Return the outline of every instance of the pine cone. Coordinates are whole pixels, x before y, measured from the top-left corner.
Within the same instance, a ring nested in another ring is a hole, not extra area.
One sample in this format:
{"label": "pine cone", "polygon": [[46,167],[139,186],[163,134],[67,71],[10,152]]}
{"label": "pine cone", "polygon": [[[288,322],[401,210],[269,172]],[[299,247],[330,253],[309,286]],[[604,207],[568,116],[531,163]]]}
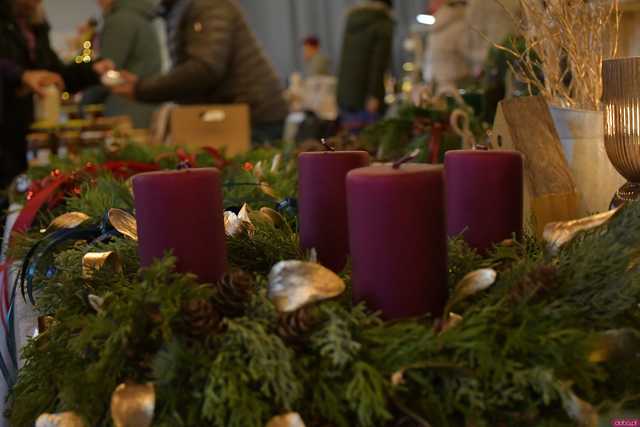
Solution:
{"label": "pine cone", "polygon": [[217,284],[217,291],[214,298],[216,306],[221,313],[226,317],[236,317],[241,315],[245,312],[245,307],[254,291],[254,283],[253,276],[241,270],[233,270],[225,275]]}
{"label": "pine cone", "polygon": [[296,342],[301,342],[317,322],[317,317],[312,307],[305,307],[290,313],[284,313],[280,315],[278,329],[278,334],[287,341],[295,343]]}
{"label": "pine cone", "polygon": [[220,329],[222,319],[219,313],[209,301],[203,300],[192,300],[183,304],[183,308],[184,316],[186,323],[186,333],[193,338],[201,337],[218,332]]}
{"label": "pine cone", "polygon": [[549,265],[544,265],[536,268],[531,271],[525,276],[521,282],[512,287],[509,294],[511,301],[518,303],[525,299],[532,299],[542,296],[549,291],[556,285],[557,277],[557,268]]}

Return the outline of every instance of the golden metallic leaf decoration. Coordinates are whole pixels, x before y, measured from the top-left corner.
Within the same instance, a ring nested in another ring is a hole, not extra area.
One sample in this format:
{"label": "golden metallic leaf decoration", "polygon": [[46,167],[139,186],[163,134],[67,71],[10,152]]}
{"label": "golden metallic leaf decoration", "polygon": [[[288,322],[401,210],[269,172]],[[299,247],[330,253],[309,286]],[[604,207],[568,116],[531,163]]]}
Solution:
{"label": "golden metallic leaf decoration", "polygon": [[279,171],[282,160],[282,155],[283,154],[279,153],[273,157],[270,172],[272,173],[276,173]]}
{"label": "golden metallic leaf decoration", "polygon": [[111,414],[115,427],[151,427],[155,409],[156,396],[154,384],[148,383],[144,385],[131,383],[125,383],[118,386],[112,394],[111,405]]}
{"label": "golden metallic leaf decoration", "polygon": [[228,211],[224,211],[224,226],[226,235],[232,237],[238,236],[243,230],[243,223],[234,212]]}
{"label": "golden metallic leaf decoration", "polygon": [[251,237],[255,231],[255,227],[252,222],[250,217],[251,209],[248,204],[245,203],[237,215],[233,212],[229,211],[224,211],[224,221],[225,233],[227,236],[234,237],[238,236],[246,230],[248,234]]}
{"label": "golden metallic leaf decoration", "polygon": [[264,177],[263,163],[260,159],[254,166],[253,170],[253,174],[256,178],[261,179]]}
{"label": "golden metallic leaf decoration", "polygon": [[316,263],[293,260],[280,262],[273,267],[269,275],[269,287],[268,296],[279,312],[292,312],[315,302],[333,298],[342,294],[345,290],[346,286],[343,280],[332,271]]}
{"label": "golden metallic leaf decoration", "polygon": [[70,212],[59,216],[54,219],[49,225],[45,231],[50,231],[60,229],[71,229],[77,227],[91,218],[89,216],[81,212]]}
{"label": "golden metallic leaf decoration", "polygon": [[395,386],[397,386],[401,385],[405,383],[404,374],[404,370],[400,370],[392,374],[391,379],[391,384]]}
{"label": "golden metallic leaf decoration", "polygon": [[88,301],[90,306],[99,314],[100,314],[104,313],[103,306],[105,301],[104,298],[100,297],[96,295],[92,294],[88,295]]}
{"label": "golden metallic leaf decoration", "polygon": [[273,417],[266,425],[266,427],[305,427],[305,424],[299,414],[295,412],[292,412],[287,414],[279,416]]}
{"label": "golden metallic leaf decoration", "polygon": [[259,211],[262,217],[272,223],[275,227],[279,227],[285,223],[285,221],[281,214],[275,210],[267,207],[263,207]]}
{"label": "golden metallic leaf decoration", "polygon": [[121,209],[113,208],[108,211],[108,218],[111,225],[119,232],[125,236],[135,241],[138,241],[137,225],[135,217],[129,213]]}
{"label": "golden metallic leaf decoration", "polygon": [[43,334],[52,326],[56,319],[51,316],[41,316],[37,318],[38,328],[38,334]]}
{"label": "golden metallic leaf decoration", "polygon": [[546,225],[543,235],[544,240],[547,242],[549,250],[553,253],[557,253],[560,248],[575,238],[578,233],[598,227],[607,223],[617,212],[619,207],[610,211],[584,218],[565,222],[555,222]]}
{"label": "golden metallic leaf decoration", "polygon": [[627,328],[606,331],[599,335],[594,341],[588,356],[588,360],[592,363],[601,363],[609,361],[618,361],[636,358],[640,355],[640,334],[633,329]]}
{"label": "golden metallic leaf decoration", "polygon": [[35,425],[35,427],[86,427],[83,419],[73,412],[65,412],[63,413],[54,414],[44,413],[37,418]]}
{"label": "golden metallic leaf decoration", "polygon": [[440,332],[441,334],[455,327],[460,324],[463,320],[463,317],[455,313],[451,312],[446,317],[443,321]]}
{"label": "golden metallic leaf decoration", "polygon": [[122,264],[119,255],[111,250],[107,252],[91,252],[84,255],[82,261],[82,278],[89,279],[93,276],[95,272],[100,270],[106,266],[110,266],[115,272],[122,272]]}
{"label": "golden metallic leaf decoration", "polygon": [[252,211],[250,207],[246,202],[242,207],[238,214],[238,218],[242,221],[246,222],[251,223],[251,220],[249,215]]}
{"label": "golden metallic leaf decoration", "polygon": [[263,193],[273,198],[278,200],[280,198],[277,192],[266,182],[261,182],[260,184],[260,188]]}
{"label": "golden metallic leaf decoration", "polygon": [[445,308],[444,313],[449,313],[455,305],[465,299],[491,287],[495,283],[497,276],[497,272],[492,269],[479,269],[468,274],[457,284],[451,297]]}
{"label": "golden metallic leaf decoration", "polygon": [[598,412],[591,404],[578,397],[572,390],[570,384],[567,383],[560,386],[560,394],[564,409],[569,417],[576,422],[579,427],[598,427]]}

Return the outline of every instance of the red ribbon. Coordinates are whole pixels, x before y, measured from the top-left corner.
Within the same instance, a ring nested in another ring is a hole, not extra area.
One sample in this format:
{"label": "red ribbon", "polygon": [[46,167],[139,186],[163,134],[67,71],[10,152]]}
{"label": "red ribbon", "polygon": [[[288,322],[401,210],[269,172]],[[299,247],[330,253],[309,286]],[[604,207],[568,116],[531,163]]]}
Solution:
{"label": "red ribbon", "polygon": [[213,147],[209,146],[204,146],[206,147],[202,147],[202,150],[209,154],[217,163],[216,168],[217,166],[220,170],[221,169],[225,167],[231,163],[226,159],[224,157],[219,150]]}
{"label": "red ribbon", "polygon": [[64,175],[55,178],[51,181],[31,199],[27,202],[21,211],[12,229],[12,232],[26,232],[31,226],[40,208],[52,198],[59,187],[65,183],[70,178]]}
{"label": "red ribbon", "polygon": [[433,165],[439,163],[441,144],[442,146],[442,140],[445,127],[442,123],[437,122],[432,125],[431,137],[428,148],[431,154],[431,158],[430,160]]}

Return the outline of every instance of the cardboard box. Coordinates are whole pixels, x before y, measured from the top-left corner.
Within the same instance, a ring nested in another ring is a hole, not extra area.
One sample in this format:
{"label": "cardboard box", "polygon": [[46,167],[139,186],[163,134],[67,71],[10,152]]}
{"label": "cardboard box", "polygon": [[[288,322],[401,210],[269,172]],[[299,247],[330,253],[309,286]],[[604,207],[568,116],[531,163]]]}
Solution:
{"label": "cardboard box", "polygon": [[227,105],[175,106],[171,113],[171,139],[173,144],[194,147],[203,147],[208,146],[220,149],[225,148],[226,155],[233,156],[247,152],[251,147],[251,135],[250,114],[248,106],[243,104]]}

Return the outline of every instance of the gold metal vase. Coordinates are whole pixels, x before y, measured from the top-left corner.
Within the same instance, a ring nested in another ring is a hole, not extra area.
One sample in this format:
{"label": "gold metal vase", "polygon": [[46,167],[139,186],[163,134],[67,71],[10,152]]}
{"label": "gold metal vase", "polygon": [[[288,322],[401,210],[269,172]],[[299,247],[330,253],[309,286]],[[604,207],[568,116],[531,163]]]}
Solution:
{"label": "gold metal vase", "polygon": [[640,57],[633,57],[629,58],[611,59],[603,61],[603,101],[605,112],[604,135],[605,141],[605,147],[609,158],[616,169],[628,182],[617,191],[612,200],[612,208],[620,205],[627,201],[640,199]]}

